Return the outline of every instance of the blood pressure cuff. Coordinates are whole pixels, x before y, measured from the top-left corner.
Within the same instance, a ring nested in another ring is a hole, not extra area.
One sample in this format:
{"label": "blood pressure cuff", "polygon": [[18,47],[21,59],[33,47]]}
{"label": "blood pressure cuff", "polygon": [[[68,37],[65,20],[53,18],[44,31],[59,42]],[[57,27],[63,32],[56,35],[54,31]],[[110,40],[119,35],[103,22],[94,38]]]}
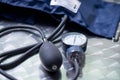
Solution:
{"label": "blood pressure cuff", "polygon": [[[78,13],[75,13],[63,7],[56,5],[58,6],[51,6],[50,4],[51,0],[0,0],[0,4],[5,5],[7,5],[15,7],[21,7],[26,9],[31,8],[29,9],[33,9],[47,13],[51,15],[55,14],[60,15],[68,14],[67,15],[69,16],[69,20],[78,24],[86,28],[90,31],[94,33],[95,34],[109,38],[112,38],[114,36],[118,26],[118,22],[120,21],[120,4],[111,3],[105,2],[101,0],[78,0],[82,3],[81,4],[77,12]],[[17,20],[19,21],[33,23],[34,21],[34,16],[32,15],[27,15],[21,14],[17,12],[12,10],[9,13],[9,8],[5,9],[1,7],[0,12],[0,16],[2,16],[11,19]],[[18,17],[19,16],[21,17]]]}

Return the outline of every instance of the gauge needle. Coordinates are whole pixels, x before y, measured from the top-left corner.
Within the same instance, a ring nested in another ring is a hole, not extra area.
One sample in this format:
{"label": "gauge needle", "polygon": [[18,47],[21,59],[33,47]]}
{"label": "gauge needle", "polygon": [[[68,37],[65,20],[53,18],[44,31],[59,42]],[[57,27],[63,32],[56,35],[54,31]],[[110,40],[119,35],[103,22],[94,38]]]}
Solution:
{"label": "gauge needle", "polygon": [[73,44],[75,44],[76,39],[76,35],[74,38]]}

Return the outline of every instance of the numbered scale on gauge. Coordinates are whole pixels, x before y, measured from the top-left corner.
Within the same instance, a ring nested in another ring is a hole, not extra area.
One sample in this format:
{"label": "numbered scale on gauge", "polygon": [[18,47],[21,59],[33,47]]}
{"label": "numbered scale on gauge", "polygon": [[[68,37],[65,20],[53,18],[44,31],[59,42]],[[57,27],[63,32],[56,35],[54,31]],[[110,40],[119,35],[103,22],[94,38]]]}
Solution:
{"label": "numbered scale on gauge", "polygon": [[[68,63],[66,63],[64,61],[64,67],[66,68],[67,72],[69,78],[75,78],[70,80],[75,80],[76,77],[82,74],[82,68],[84,67],[85,63],[85,53],[87,45],[87,38],[84,34],[76,32],[69,32],[71,33],[67,33],[62,36],[63,50],[65,51],[63,52],[66,59],[66,62],[68,61]],[[71,73],[70,69],[73,69],[74,70],[72,74],[74,75],[70,75],[70,71]]]}
{"label": "numbered scale on gauge", "polygon": [[71,46],[79,46],[84,50],[82,51],[86,51],[87,43],[87,38],[84,34],[76,32],[69,32],[71,33],[67,33],[62,36],[62,41],[64,48],[65,49]]}

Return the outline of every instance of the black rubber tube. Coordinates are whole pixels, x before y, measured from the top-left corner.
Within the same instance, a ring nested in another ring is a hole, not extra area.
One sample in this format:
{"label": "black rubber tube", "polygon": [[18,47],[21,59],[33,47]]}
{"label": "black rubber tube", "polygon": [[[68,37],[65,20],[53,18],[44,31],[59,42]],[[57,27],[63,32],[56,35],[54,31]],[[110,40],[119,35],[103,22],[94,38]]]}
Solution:
{"label": "black rubber tube", "polygon": [[11,29],[0,33],[0,37],[1,37],[8,34],[12,32],[18,32],[19,31],[31,33],[37,36],[41,37],[41,34],[39,34],[39,35],[32,31],[33,30],[26,29],[19,28],[15,29]]}
{"label": "black rubber tube", "polygon": [[[80,72],[80,68],[78,63],[76,59],[74,59],[73,64],[73,68],[74,72],[73,76],[68,77],[69,79],[70,80],[77,80],[78,77]],[[67,71],[67,75],[69,72],[70,71]]]}
{"label": "black rubber tube", "polygon": [[10,80],[18,80],[16,78],[10,75],[1,69],[0,70],[0,74],[1,74]]}
{"label": "black rubber tube", "polygon": [[63,19],[62,17],[62,20],[58,26],[52,33],[48,38],[48,40],[51,40],[52,37],[59,32],[59,31],[65,24],[67,19],[67,15],[64,15]]}
{"label": "black rubber tube", "polygon": [[65,25],[63,25],[63,27],[59,30],[60,31],[56,33],[56,35],[51,38],[51,41],[53,41],[59,37],[63,32],[65,28]]}
{"label": "black rubber tube", "polygon": [[38,53],[36,52],[35,54],[34,50],[36,49],[40,49],[39,48],[42,44],[43,43],[38,43],[38,44],[24,53],[25,54],[19,57],[19,58],[12,62],[4,64],[0,64],[0,68],[4,70],[8,70],[13,68],[17,66],[23,62],[30,57]]}
{"label": "black rubber tube", "polygon": [[[0,69],[3,70],[8,70],[13,68],[17,66],[32,56],[36,54],[37,54],[38,51],[40,46],[41,46],[42,43],[38,42],[40,43],[38,43],[35,45],[32,46],[34,47],[30,47],[30,49],[25,52],[24,52],[22,56],[19,57],[19,58],[12,62],[5,64],[0,64]],[[45,41],[46,38],[45,35],[41,30],[42,29],[36,28],[38,27],[24,25],[20,26],[19,25],[17,26],[13,26],[4,28],[0,30],[0,34],[1,34],[0,38],[2,35],[5,35],[13,31],[22,31],[31,32],[33,35],[34,33],[27,29],[35,30],[39,32],[43,41]],[[53,39],[53,40],[59,36],[63,31],[64,29],[63,25],[64,25],[67,19],[67,15],[65,15],[62,20],[60,24],[58,26],[53,32],[47,39],[50,40],[48,39]],[[13,55],[13,54],[8,55],[4,54],[1,55],[3,56],[0,56],[1,57],[3,57],[1,61],[1,62],[7,59],[8,58],[12,57],[13,56],[18,55],[16,54]],[[4,76],[8,78],[9,78],[9,75],[3,71],[4,72]],[[19,54],[23,53],[21,51],[21,53],[17,53]],[[14,80],[14,76],[13,79],[11,80]],[[19,29],[20,27],[21,29],[22,30]],[[55,36],[55,38],[51,38],[54,37]]]}
{"label": "black rubber tube", "polygon": [[21,28],[25,29],[29,29],[38,31],[41,35],[42,40],[44,40],[46,38],[44,32],[43,34],[42,30],[34,26],[20,25],[22,26],[17,25],[19,26],[11,26],[0,29],[0,33],[1,33],[8,30],[13,29]]}

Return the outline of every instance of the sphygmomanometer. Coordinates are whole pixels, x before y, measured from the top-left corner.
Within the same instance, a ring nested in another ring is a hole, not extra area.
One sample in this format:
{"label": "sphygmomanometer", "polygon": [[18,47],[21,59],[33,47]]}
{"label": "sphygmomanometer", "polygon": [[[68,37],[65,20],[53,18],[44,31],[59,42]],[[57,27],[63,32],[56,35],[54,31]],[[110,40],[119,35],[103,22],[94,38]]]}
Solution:
{"label": "sphygmomanometer", "polygon": [[[73,72],[74,72],[72,76],[67,76],[72,80],[76,80],[79,75],[80,71],[79,71],[81,67],[84,67],[85,58],[85,54],[87,43],[87,37],[83,34],[76,32],[71,32],[62,34],[64,30],[67,17],[69,17],[69,20],[85,27],[90,31],[98,35],[110,38],[114,37],[115,33],[116,32],[120,16],[120,5],[118,4],[104,2],[103,0],[73,0],[75,1],[69,0],[21,0],[23,1],[17,0],[2,0],[0,1],[1,9],[0,16],[2,16],[10,19],[21,20],[22,22],[29,21],[29,22],[33,20],[34,19],[30,20],[26,19],[26,15],[21,12],[23,14],[19,14],[19,12],[15,12],[16,11],[18,7],[25,8],[35,9],[36,10],[45,12],[53,16],[54,14],[61,15],[65,15],[56,29],[47,37],[41,29],[34,26],[9,26],[0,30],[0,38],[12,32],[21,31],[25,32],[30,33],[39,37],[43,40],[42,41],[38,41],[38,43],[33,45],[31,45],[20,50],[18,49],[15,51],[5,52],[1,54],[0,55],[0,73],[5,76],[9,79],[16,80],[14,77],[6,73],[5,70],[7,70],[12,69],[20,64],[29,58],[38,53],[39,53],[40,58],[42,65],[42,66],[46,71],[51,72],[55,72],[59,70],[61,66],[63,61],[61,53],[57,47],[56,48],[55,43],[59,41],[58,37],[62,35],[60,39],[62,43],[65,58],[69,61],[70,65],[70,66],[67,70],[67,74],[69,74],[69,72],[73,70]],[[20,57],[13,61],[9,63],[4,63],[6,60],[19,54],[23,54]],[[25,17],[23,18],[15,17],[18,15],[19,16]],[[10,13],[7,9],[9,10],[10,8]]]}
{"label": "sphygmomanometer", "polygon": [[[5,52],[1,54],[0,55],[0,73],[6,77],[7,78],[12,80],[16,80],[17,79],[4,71],[12,69],[19,65],[26,60],[36,54],[39,53],[40,60],[43,68],[47,71],[52,73],[58,71],[60,68],[62,64],[63,60],[63,58],[60,51],[59,50],[55,45],[55,43],[59,41],[58,37],[62,35],[62,38],[60,40],[62,41],[63,45],[64,54],[65,56],[68,60],[72,66],[75,71],[75,73],[73,77],[70,78],[73,80],[77,79],[78,75],[79,75],[79,71],[81,63],[81,61],[84,61],[84,57],[85,55],[84,53],[86,49],[87,41],[87,37],[84,35],[80,33],[74,32],[70,33],[66,33],[62,34],[65,28],[65,26],[67,19],[67,15],[64,15],[60,23],[52,33],[51,33],[47,38],[43,31],[39,28],[34,26],[35,27],[31,26],[11,26],[0,29],[0,38],[1,38],[6,35],[12,32],[15,32],[20,31],[30,33],[41,38],[42,40],[43,41],[38,41],[38,43],[30,46],[26,48],[21,50],[17,50],[13,52]],[[6,60],[15,56],[19,55],[22,54],[21,56],[13,61],[8,63],[4,63]]]}

